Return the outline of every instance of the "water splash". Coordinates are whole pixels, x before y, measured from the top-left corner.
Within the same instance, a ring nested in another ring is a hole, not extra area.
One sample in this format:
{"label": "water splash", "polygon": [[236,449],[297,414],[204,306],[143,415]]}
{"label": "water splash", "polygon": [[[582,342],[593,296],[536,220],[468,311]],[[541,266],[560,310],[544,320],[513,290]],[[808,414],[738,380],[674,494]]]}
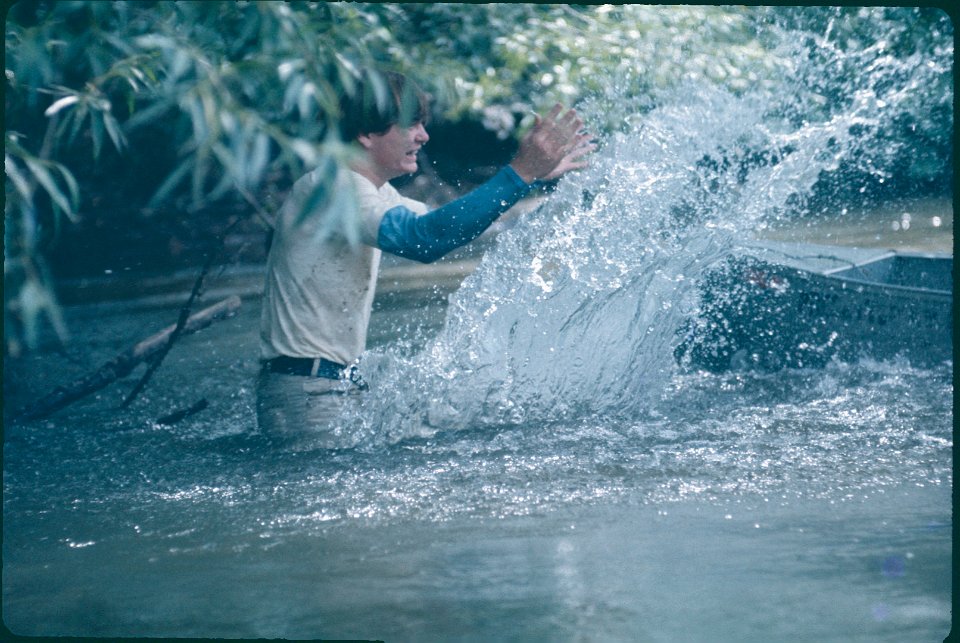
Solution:
{"label": "water splash", "polygon": [[[376,387],[360,406],[348,410],[340,429],[346,444],[376,444],[448,430],[490,426],[543,425],[591,417],[631,418],[655,411],[677,373],[673,355],[681,325],[698,311],[698,283],[706,271],[736,250],[736,246],[781,217],[798,217],[817,182],[846,163],[882,178],[899,144],[877,134],[913,105],[910,94],[924,78],[946,73],[942,60],[926,61],[919,54],[900,61],[887,53],[882,42],[863,48],[838,48],[827,35],[785,33],[770,27],[780,38],[779,55],[790,63],[782,86],[734,94],[715,85],[687,83],[654,98],[655,107],[604,140],[589,169],[564,179],[546,202],[500,236],[477,269],[451,298],[444,328],[420,353],[408,357],[386,347],[363,356],[364,371]],[[821,84],[832,68],[848,71],[831,77],[829,97]],[[588,120],[605,108],[602,100],[586,106]]]}

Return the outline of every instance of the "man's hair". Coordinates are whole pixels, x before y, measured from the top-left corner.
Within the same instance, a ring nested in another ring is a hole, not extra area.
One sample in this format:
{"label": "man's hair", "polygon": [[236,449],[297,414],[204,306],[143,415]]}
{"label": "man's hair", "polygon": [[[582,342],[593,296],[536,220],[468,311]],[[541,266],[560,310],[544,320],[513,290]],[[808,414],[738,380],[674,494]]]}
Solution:
{"label": "man's hair", "polygon": [[365,70],[353,89],[342,94],[340,103],[341,117],[339,125],[343,140],[350,141],[363,134],[383,134],[394,125],[409,127],[419,122],[426,122],[429,114],[429,101],[427,95],[412,81],[399,72],[387,71]]}

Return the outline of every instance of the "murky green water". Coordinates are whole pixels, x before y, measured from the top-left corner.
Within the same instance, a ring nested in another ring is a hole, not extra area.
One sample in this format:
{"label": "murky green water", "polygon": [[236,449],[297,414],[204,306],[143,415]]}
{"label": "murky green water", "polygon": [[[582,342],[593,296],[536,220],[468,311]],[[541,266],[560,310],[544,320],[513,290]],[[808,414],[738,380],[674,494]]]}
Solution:
{"label": "murky green water", "polygon": [[[777,374],[679,375],[664,399],[673,412],[629,420],[595,417],[568,424],[506,426],[447,432],[371,449],[333,452],[283,450],[252,435],[256,301],[237,317],[184,340],[140,402],[124,413],[115,410],[131,381],[50,419],[7,431],[4,458],[4,623],[16,633],[48,635],[358,638],[387,640],[940,641],[950,626],[952,366],[919,371],[904,363],[835,364],[824,370]],[[91,358],[95,364],[136,338],[149,321],[175,312],[71,310],[76,328],[107,331]],[[211,400],[211,408],[170,428],[151,420],[200,396]],[[405,319],[436,331],[437,312],[409,310]]]}

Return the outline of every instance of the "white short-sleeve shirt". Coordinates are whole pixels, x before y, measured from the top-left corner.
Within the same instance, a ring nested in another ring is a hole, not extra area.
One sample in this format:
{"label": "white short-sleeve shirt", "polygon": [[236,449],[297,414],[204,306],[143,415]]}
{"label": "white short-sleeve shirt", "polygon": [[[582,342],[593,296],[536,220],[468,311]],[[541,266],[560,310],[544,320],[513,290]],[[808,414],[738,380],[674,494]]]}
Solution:
{"label": "white short-sleeve shirt", "polygon": [[352,363],[364,350],[381,255],[377,245],[377,235],[384,212],[401,204],[420,215],[428,211],[426,204],[401,196],[389,182],[378,188],[368,179],[351,170],[339,170],[331,196],[320,208],[297,219],[305,202],[323,177],[322,170],[317,169],[296,181],[279,214],[268,259],[260,323],[261,359],[270,359],[283,355],[293,357],[324,358],[343,364]]}

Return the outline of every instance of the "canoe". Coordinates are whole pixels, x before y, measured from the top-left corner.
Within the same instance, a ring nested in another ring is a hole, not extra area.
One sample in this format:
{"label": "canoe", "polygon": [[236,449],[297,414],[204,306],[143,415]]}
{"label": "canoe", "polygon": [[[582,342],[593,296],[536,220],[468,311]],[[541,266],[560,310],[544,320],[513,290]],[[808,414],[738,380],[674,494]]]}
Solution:
{"label": "canoe", "polygon": [[820,367],[832,360],[852,361],[865,357],[884,359],[901,357],[923,367],[953,359],[952,255],[777,242],[753,242],[708,272],[700,284],[700,311],[683,329],[675,355],[681,365],[710,371]]}

